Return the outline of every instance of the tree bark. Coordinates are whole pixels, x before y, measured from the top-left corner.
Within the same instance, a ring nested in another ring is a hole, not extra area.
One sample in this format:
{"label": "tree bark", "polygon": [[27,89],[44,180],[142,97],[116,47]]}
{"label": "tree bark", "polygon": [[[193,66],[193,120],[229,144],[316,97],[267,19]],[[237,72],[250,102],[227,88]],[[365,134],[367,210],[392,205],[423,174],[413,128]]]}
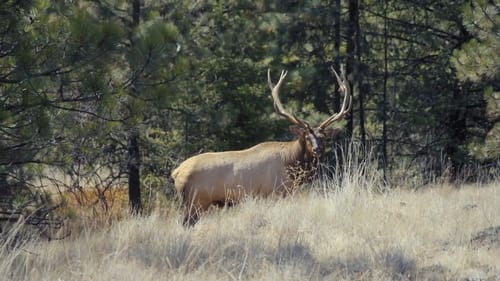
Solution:
{"label": "tree bark", "polygon": [[140,167],[141,161],[140,157],[139,136],[135,131],[130,134],[129,138],[128,149],[129,156],[128,167],[128,182],[130,210],[134,214],[140,213],[142,207],[141,204],[141,192],[140,185],[141,187],[140,171]]}
{"label": "tree bark", "polygon": [[[341,31],[340,27],[341,23],[341,0],[335,0],[334,16],[335,20],[334,29],[334,53],[335,51],[334,67],[337,72],[341,71],[340,57]],[[340,95],[339,88],[337,87],[334,94],[334,98],[333,102],[334,108],[334,112],[338,112],[340,109]]]}
{"label": "tree bark", "polygon": [[[141,161],[140,157],[139,136],[137,130],[132,130],[129,135],[128,146],[129,159],[128,160],[128,179],[129,201],[131,214],[139,214],[142,208],[141,203],[141,188],[140,167]],[[140,0],[133,0],[132,9],[132,24],[130,34],[132,34],[134,29],[140,24]],[[137,89],[137,76],[134,70],[133,73],[133,79],[130,91],[135,92]],[[133,38],[130,39],[133,45]]]}
{"label": "tree bark", "polygon": [[[356,66],[356,39],[355,41],[357,31],[356,30],[357,23],[359,22],[359,0],[349,0],[348,5],[348,22],[349,22],[347,38],[347,57],[346,72],[351,81],[350,89],[354,90],[354,84],[357,79]],[[350,138],[352,138],[354,125],[354,117],[352,113],[354,107],[351,107],[351,112],[349,115],[347,126],[347,133]]]}
{"label": "tree bark", "polygon": [[384,64],[383,87],[382,115],[382,155],[383,177],[385,182],[388,183],[388,176],[387,147],[388,143],[387,132],[387,93],[388,71],[388,31],[387,8],[387,0],[384,3]]}
{"label": "tree bark", "polygon": [[453,95],[456,104],[453,111],[449,114],[447,125],[450,135],[445,149],[448,160],[451,166],[450,169],[449,180],[453,182],[457,181],[459,176],[460,170],[465,163],[463,153],[460,147],[465,145],[467,138],[467,111],[463,99],[460,97],[469,93],[461,92],[466,90],[456,89]]}
{"label": "tree bark", "polygon": [[357,62],[355,68],[356,78],[355,83],[357,84],[359,104],[359,123],[360,135],[361,139],[362,151],[364,151],[366,144],[365,118],[364,101],[363,77],[363,73],[360,71],[361,59],[361,33],[359,21],[359,6],[358,9],[358,14],[356,22],[355,31],[355,38],[356,60]]}

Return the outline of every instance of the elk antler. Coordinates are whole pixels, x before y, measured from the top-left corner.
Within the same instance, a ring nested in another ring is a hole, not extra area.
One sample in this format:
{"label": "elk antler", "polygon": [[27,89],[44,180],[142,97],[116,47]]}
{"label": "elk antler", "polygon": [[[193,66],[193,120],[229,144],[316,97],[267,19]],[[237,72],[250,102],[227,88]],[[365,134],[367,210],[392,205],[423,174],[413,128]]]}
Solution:
{"label": "elk antler", "polygon": [[350,110],[352,102],[352,95],[351,95],[348,82],[347,82],[344,74],[342,72],[342,78],[338,75],[334,68],[332,66],[331,70],[335,76],[339,85],[340,91],[344,94],[344,98],[341,110],[337,113],[334,114],[320,124],[319,128],[324,129],[330,125],[334,122],[344,117]]}
{"label": "elk antler", "polygon": [[287,71],[282,70],[279,81],[278,81],[276,85],[273,85],[271,78],[270,71],[270,69],[268,69],[268,83],[270,88],[272,92],[272,96],[274,103],[274,107],[277,113],[282,116],[289,120],[291,123],[302,126],[302,127],[309,128],[309,125],[303,120],[291,114],[287,113],[284,109],[282,104],[279,98],[279,90],[282,83],[287,74]]}

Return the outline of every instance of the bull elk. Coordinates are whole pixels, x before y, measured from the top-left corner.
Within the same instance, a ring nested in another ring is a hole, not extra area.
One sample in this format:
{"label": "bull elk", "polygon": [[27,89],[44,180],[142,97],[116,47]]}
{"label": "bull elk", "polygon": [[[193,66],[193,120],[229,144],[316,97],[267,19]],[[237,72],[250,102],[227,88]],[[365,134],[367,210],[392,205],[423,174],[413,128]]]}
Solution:
{"label": "bull elk", "polygon": [[276,112],[293,124],[289,129],[298,139],[287,142],[263,142],[245,150],[203,153],[192,157],[184,161],[172,173],[172,177],[175,183],[175,187],[182,200],[185,210],[184,224],[192,225],[197,222],[200,213],[206,210],[212,205],[235,204],[246,196],[261,196],[265,197],[271,194],[280,194],[285,195],[291,191],[297,183],[297,171],[307,175],[300,177],[303,181],[309,180],[314,174],[320,158],[324,152],[324,144],[325,138],[335,136],[340,130],[327,127],[344,117],[350,110],[352,99],[344,74],[340,78],[333,68],[332,69],[344,97],[341,110],[328,118],[317,127],[312,127],[304,120],[292,114],[286,112],[279,98],[279,91],[287,74],[286,70],[282,71],[278,82],[274,86],[271,79],[270,70],[268,70],[268,80]]}

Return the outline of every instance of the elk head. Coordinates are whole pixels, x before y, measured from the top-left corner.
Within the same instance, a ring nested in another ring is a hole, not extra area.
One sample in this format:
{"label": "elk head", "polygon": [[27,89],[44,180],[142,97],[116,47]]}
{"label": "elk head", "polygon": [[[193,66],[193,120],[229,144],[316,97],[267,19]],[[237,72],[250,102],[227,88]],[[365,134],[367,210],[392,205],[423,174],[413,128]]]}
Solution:
{"label": "elk head", "polygon": [[305,160],[317,161],[322,155],[325,149],[325,138],[333,137],[339,133],[340,129],[328,128],[328,126],[344,117],[350,110],[352,99],[350,92],[348,83],[342,73],[342,79],[332,67],[331,69],[332,73],[334,74],[339,85],[340,91],[344,96],[342,106],[339,112],[332,115],[324,121],[318,127],[313,127],[304,120],[296,116],[285,111],[279,97],[279,90],[287,74],[287,71],[282,71],[278,82],[274,85],[273,85],[270,74],[270,70],[268,68],[268,83],[271,90],[275,109],[278,114],[284,117],[291,122],[290,131],[298,137],[300,142],[305,146]]}

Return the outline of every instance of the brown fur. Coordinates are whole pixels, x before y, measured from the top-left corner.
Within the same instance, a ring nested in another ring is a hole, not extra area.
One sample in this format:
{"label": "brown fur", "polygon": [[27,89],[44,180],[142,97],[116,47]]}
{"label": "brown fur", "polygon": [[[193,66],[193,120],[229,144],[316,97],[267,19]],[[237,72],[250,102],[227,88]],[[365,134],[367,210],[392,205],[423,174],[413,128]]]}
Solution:
{"label": "brown fur", "polygon": [[206,153],[194,156],[183,162],[172,174],[177,192],[182,195],[183,203],[186,207],[185,223],[195,224],[199,213],[205,211],[212,205],[219,205],[223,202],[233,204],[238,202],[247,196],[267,196],[274,193],[286,196],[287,191],[292,189],[294,182],[288,175],[288,167],[302,164],[305,158],[311,158],[306,156],[305,141],[299,139],[291,142],[264,142],[245,150],[237,151],[217,152]]}
{"label": "brown fur", "polygon": [[294,191],[294,187],[311,179],[314,175],[320,158],[324,151],[324,139],[335,135],[340,131],[336,129],[327,129],[329,125],[343,117],[349,111],[352,98],[349,93],[348,84],[332,69],[341,89],[345,96],[341,111],[331,116],[317,127],[313,128],[305,121],[285,111],[283,106],[279,99],[279,89],[288,72],[282,70],[279,81],[274,86],[268,69],[268,81],[277,113],[288,120],[294,125],[290,127],[291,132],[298,136],[297,140],[289,142],[264,142],[245,150],[235,151],[205,153],[191,157],[182,163],[172,174],[178,194],[182,195],[182,199],[186,209],[184,223],[194,224],[197,220],[200,213],[206,210],[212,205],[234,204],[249,196],[261,196],[265,197],[271,194],[279,194],[284,195]]}
{"label": "brown fur", "polygon": [[220,152],[210,152],[194,156],[186,160],[172,172],[176,190],[182,197],[183,204],[186,208],[184,223],[195,224],[200,213],[206,211],[210,206],[233,205],[248,196],[257,196],[266,197],[272,194],[284,196],[292,192],[297,186],[311,179],[315,174],[317,165],[319,161],[318,157],[323,153],[324,147],[320,147],[319,154],[315,154],[310,143],[307,139],[313,137],[322,141],[326,136],[330,137],[337,134],[340,130],[328,130],[326,135],[317,132],[291,129],[298,135],[298,140],[287,142],[264,142],[245,150]]}

